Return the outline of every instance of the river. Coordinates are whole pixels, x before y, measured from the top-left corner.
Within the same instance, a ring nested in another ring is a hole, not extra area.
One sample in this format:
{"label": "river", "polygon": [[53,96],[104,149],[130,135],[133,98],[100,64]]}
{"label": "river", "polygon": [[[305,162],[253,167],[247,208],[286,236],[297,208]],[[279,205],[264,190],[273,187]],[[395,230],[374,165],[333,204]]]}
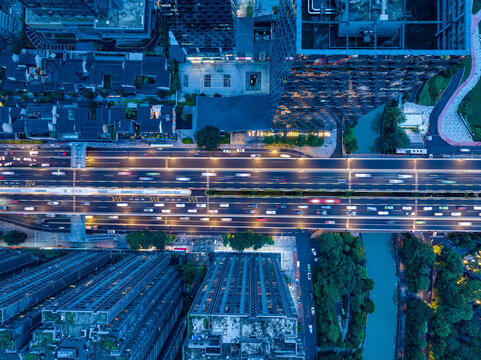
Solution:
{"label": "river", "polygon": [[397,286],[398,278],[396,274],[396,267],[392,242],[392,234],[386,233],[369,233],[362,235],[366,255],[368,276],[374,280],[374,288],[370,293],[370,297],[373,301],[375,305],[375,310],[372,314],[368,315],[364,352],[364,360],[392,360],[395,356],[395,347],[397,323]]}

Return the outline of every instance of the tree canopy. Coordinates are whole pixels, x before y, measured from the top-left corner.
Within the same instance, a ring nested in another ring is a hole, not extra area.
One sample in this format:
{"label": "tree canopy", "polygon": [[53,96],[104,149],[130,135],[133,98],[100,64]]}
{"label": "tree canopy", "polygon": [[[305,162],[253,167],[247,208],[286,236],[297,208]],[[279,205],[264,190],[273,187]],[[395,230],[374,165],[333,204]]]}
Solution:
{"label": "tree canopy", "polygon": [[383,113],[382,139],[381,142],[381,152],[385,154],[392,154],[396,153],[396,148],[405,148],[410,145],[410,141],[408,137],[404,131],[399,125],[405,121],[405,117],[399,108],[396,105],[386,106],[386,107]]}
{"label": "tree canopy", "polygon": [[209,151],[212,151],[217,149],[220,143],[222,138],[219,129],[214,126],[208,125],[201,129],[195,132],[194,137],[196,141],[199,148],[204,148]]}
{"label": "tree canopy", "polygon": [[265,236],[261,234],[255,233],[249,230],[243,233],[233,234],[229,234],[223,235],[223,241],[224,245],[230,245],[234,250],[241,251],[252,247],[255,251],[261,248],[266,244],[273,244],[274,242],[272,236]]}
{"label": "tree canopy", "polygon": [[126,242],[129,244],[130,248],[135,250],[142,249],[147,249],[154,248],[159,250],[163,250],[166,244],[167,244],[172,240],[172,236],[161,231],[154,232],[147,230],[142,231],[136,231],[131,233],[126,236]]}
{"label": "tree canopy", "polygon": [[284,136],[278,135],[268,136],[264,137],[263,142],[267,145],[282,146],[284,145],[290,147],[294,146],[301,147],[305,146],[314,147],[321,147],[324,143],[324,138],[317,135],[313,133],[311,133],[306,136],[301,135],[293,137],[291,136]]}
{"label": "tree canopy", "polygon": [[27,234],[21,231],[17,230],[10,230],[2,236],[2,240],[9,246],[16,246],[21,244],[24,243],[27,238]]}
{"label": "tree canopy", "polygon": [[350,126],[347,126],[345,130],[343,136],[344,147],[345,151],[349,154],[353,153],[358,150],[358,147],[357,140],[354,134],[354,128]]}
{"label": "tree canopy", "polygon": [[429,285],[432,266],[433,266],[436,258],[433,249],[430,245],[421,242],[417,237],[410,233],[404,233],[403,236],[404,243],[402,252],[403,256],[403,261],[406,267],[408,285],[408,289],[413,292],[417,292],[421,290],[426,290]]}

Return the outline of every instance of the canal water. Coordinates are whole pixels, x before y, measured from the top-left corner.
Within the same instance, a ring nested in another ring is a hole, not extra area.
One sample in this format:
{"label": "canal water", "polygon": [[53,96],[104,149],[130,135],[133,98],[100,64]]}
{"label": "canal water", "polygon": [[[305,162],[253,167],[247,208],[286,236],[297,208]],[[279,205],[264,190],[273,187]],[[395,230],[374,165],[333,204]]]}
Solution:
{"label": "canal water", "polygon": [[397,324],[397,286],[398,278],[396,274],[396,268],[392,238],[392,234],[386,233],[368,233],[362,235],[367,263],[368,276],[374,280],[374,288],[370,293],[370,297],[373,301],[375,305],[375,310],[372,314],[368,315],[364,352],[364,360],[392,360],[395,356],[395,347]]}
{"label": "canal water", "polygon": [[357,140],[358,147],[357,154],[363,154],[380,153],[379,149],[374,148],[375,139],[380,136],[381,122],[381,118],[384,108],[384,104],[378,108],[363,116],[358,119],[358,125],[354,129],[354,134]]}

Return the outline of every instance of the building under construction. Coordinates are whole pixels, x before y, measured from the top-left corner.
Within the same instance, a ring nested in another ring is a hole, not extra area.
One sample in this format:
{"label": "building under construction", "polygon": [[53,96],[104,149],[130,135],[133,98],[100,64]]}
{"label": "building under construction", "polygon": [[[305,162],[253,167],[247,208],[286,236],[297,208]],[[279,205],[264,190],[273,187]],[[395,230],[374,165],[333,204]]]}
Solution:
{"label": "building under construction", "polygon": [[302,359],[297,331],[297,313],[284,276],[280,268],[280,258],[278,254],[261,254],[218,253],[212,263],[188,314],[188,331],[190,335],[183,345],[183,360],[212,359],[279,359],[283,358]]}
{"label": "building under construction", "polygon": [[[137,359],[155,360],[162,351],[166,358],[172,358],[178,350],[184,329],[180,317],[183,303],[181,281],[175,268],[170,265],[170,256],[166,254],[149,255],[131,255],[91,277],[71,291],[56,299],[42,311],[42,327],[35,331],[32,347],[38,346],[47,337],[59,357],[74,357],[81,353],[86,342],[93,344],[88,351],[96,354],[96,359],[108,359],[112,356],[130,360]],[[68,338],[77,338],[78,342],[64,342]]]}
{"label": "building under construction", "polygon": [[[464,0],[300,0],[280,0],[280,4],[272,55],[271,74],[272,105],[275,111],[274,127],[296,129],[332,129],[340,125],[343,120],[360,117],[383,104],[406,93],[413,96],[426,79],[455,63],[470,52],[470,9]],[[295,47],[287,45],[296,43]]]}

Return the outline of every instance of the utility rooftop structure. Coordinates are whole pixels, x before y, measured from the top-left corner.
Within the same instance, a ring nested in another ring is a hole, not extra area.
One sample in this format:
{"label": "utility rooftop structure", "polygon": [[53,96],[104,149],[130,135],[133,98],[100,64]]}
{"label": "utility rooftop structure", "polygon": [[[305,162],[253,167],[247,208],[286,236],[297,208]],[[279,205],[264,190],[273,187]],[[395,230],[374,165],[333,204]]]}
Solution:
{"label": "utility rooftop structure", "polygon": [[465,55],[470,46],[469,37],[470,22],[469,9],[464,0],[303,0],[298,0],[298,35],[297,42],[298,52],[306,55],[313,54],[364,54],[369,55],[374,53],[391,55],[398,54],[433,54]]}
{"label": "utility rooftop structure", "polygon": [[110,254],[93,252],[91,253],[80,253],[68,255],[12,277],[0,283],[0,324],[15,316],[32,306],[37,304],[46,298],[72,283],[80,279],[97,268],[107,263],[110,258]]}
{"label": "utility rooftop structure", "polygon": [[279,265],[280,260],[277,254],[257,254],[219,253],[215,258],[193,303],[188,316],[190,338],[186,339],[183,348],[183,359],[225,359],[250,358],[277,359],[283,357],[291,359],[303,359],[298,350],[297,327],[297,313]]}

